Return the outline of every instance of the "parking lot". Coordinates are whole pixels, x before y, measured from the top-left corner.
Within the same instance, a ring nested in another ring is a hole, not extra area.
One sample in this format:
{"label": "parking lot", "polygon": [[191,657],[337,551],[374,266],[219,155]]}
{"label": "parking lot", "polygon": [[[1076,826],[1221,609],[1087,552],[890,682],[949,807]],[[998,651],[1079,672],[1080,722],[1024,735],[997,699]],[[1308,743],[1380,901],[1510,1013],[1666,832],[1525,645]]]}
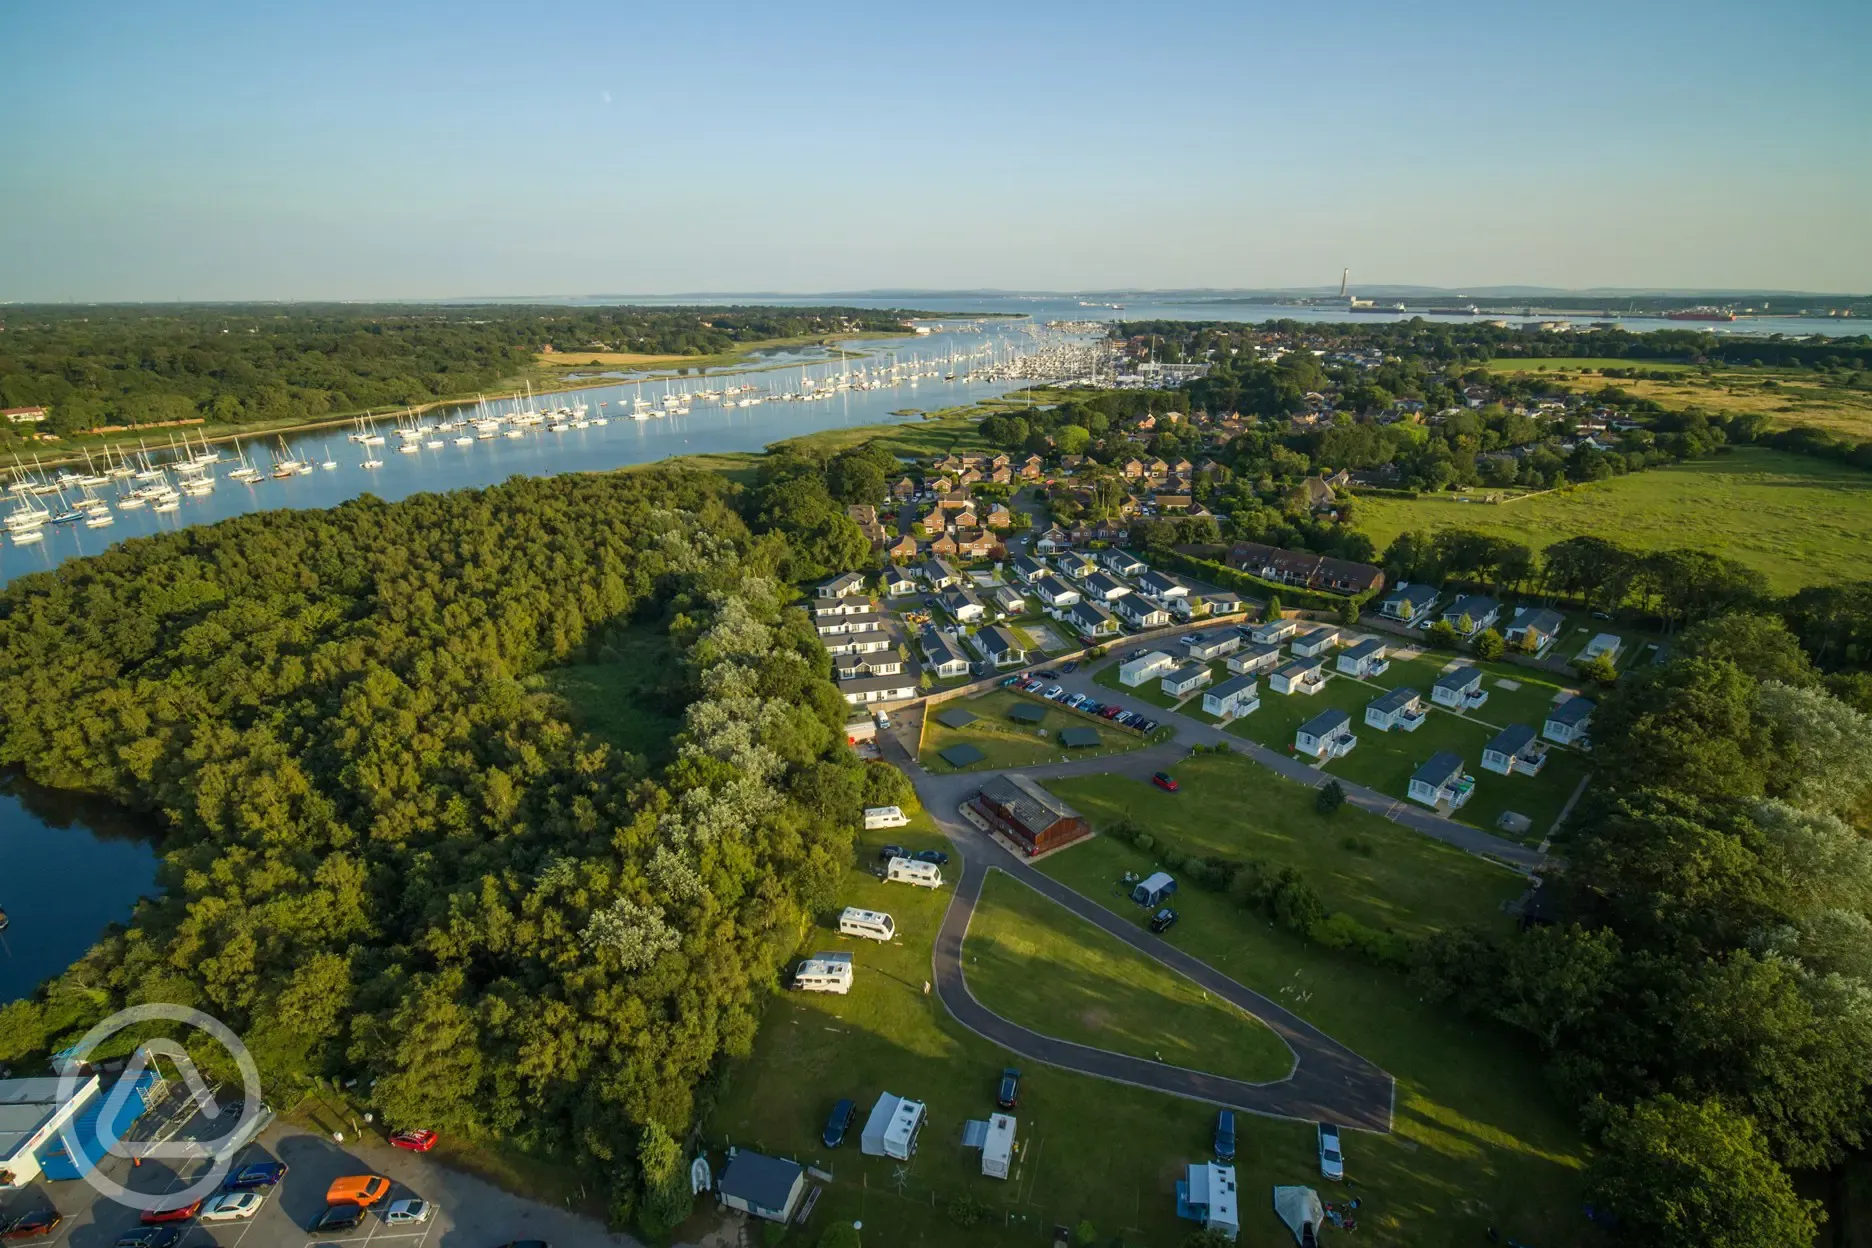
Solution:
{"label": "parking lot", "polygon": [[[176,1224],[184,1233],[175,1248],[310,1248],[334,1245],[357,1248],[491,1248],[516,1240],[544,1240],[555,1248],[609,1248],[636,1243],[629,1236],[609,1234],[601,1224],[568,1211],[511,1195],[477,1178],[447,1168],[428,1156],[393,1148],[375,1134],[340,1142],[278,1121],[236,1157],[235,1166],[278,1160],[289,1168],[282,1182],[266,1191],[265,1204],[250,1219],[210,1226],[195,1222]],[[53,1204],[65,1217],[53,1235],[21,1242],[65,1248],[111,1248],[123,1234],[140,1226],[140,1213],[101,1196],[86,1182],[41,1183],[7,1196],[2,1207],[7,1218]],[[326,1207],[325,1192],[333,1179],[362,1173],[388,1177],[394,1186],[356,1229],[315,1237],[306,1229]],[[198,1170],[177,1171],[153,1159],[140,1166],[113,1157],[104,1167],[105,1176],[133,1192],[157,1194],[183,1189]],[[419,1197],[436,1205],[436,1214],[424,1225],[389,1226],[382,1216],[393,1200]],[[183,1125],[181,1137],[198,1128],[199,1120]]]}

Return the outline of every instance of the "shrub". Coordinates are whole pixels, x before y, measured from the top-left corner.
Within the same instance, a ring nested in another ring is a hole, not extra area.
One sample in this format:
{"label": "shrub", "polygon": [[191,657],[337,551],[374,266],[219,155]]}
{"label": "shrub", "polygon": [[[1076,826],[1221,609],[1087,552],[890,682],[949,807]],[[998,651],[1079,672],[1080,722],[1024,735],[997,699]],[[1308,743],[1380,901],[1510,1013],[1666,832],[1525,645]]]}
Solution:
{"label": "shrub", "polygon": [[1415,961],[1415,948],[1409,939],[1394,932],[1375,929],[1344,913],[1335,913],[1314,922],[1305,933],[1313,940],[1330,949],[1353,952],[1382,965],[1398,969],[1409,969]]}
{"label": "shrub", "polygon": [[1346,800],[1346,793],[1341,783],[1335,779],[1318,788],[1316,796],[1316,810],[1323,815],[1330,815],[1342,806]]}
{"label": "shrub", "polygon": [[774,1248],[784,1240],[788,1229],[787,1224],[769,1221],[763,1221],[761,1236],[763,1243],[768,1248]]}
{"label": "shrub", "polygon": [[1155,843],[1154,838],[1147,832],[1139,832],[1135,838],[1133,843],[1138,850],[1148,853],[1153,847]]}
{"label": "shrub", "polygon": [[1093,1224],[1088,1220],[1081,1220],[1073,1232],[1074,1242],[1082,1248],[1088,1248],[1096,1242],[1097,1234]]}
{"label": "shrub", "polygon": [[1370,858],[1375,852],[1375,846],[1373,842],[1356,835],[1348,835],[1342,839],[1341,846],[1349,852]]}
{"label": "shrub", "polygon": [[947,1214],[951,1221],[963,1228],[972,1228],[988,1213],[985,1205],[965,1193],[954,1198],[947,1205]]}
{"label": "shrub", "polygon": [[1453,648],[1457,640],[1456,629],[1446,620],[1437,620],[1427,631],[1428,640],[1434,645],[1443,648]]}
{"label": "shrub", "polygon": [[1309,932],[1313,925],[1326,917],[1327,911],[1322,899],[1292,868],[1283,869],[1281,880],[1272,897],[1272,916],[1277,924],[1287,930],[1302,934]]}
{"label": "shrub", "polygon": [[1174,850],[1168,849],[1162,849],[1159,855],[1163,868],[1168,871],[1175,872],[1182,869],[1184,862],[1182,855]]}
{"label": "shrub", "polygon": [[1473,649],[1476,656],[1485,661],[1493,661],[1501,658],[1506,648],[1505,642],[1501,634],[1492,627],[1481,631],[1474,640]]}

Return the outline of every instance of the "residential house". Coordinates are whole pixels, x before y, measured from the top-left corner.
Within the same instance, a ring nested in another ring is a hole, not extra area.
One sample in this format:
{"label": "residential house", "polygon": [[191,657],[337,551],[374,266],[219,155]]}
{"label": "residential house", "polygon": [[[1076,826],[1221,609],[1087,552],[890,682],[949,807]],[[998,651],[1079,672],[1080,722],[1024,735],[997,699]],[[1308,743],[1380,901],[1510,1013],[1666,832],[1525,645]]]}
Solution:
{"label": "residential house", "polygon": [[1589,737],[1590,720],[1596,704],[1588,698],[1575,696],[1568,699],[1549,711],[1543,726],[1542,735],[1552,741],[1565,745],[1584,745]]}
{"label": "residential house", "polygon": [[1107,571],[1116,576],[1130,577],[1140,575],[1148,569],[1144,562],[1128,552],[1117,548],[1112,548],[1103,552],[1100,558]]}
{"label": "residential house", "polygon": [[861,614],[835,615],[816,618],[814,622],[817,631],[821,637],[850,633],[876,631],[885,628],[888,619],[882,613],[866,612]]}
{"label": "residential house", "polygon": [[1414,689],[1401,687],[1388,691],[1368,704],[1363,715],[1367,725],[1388,732],[1394,728],[1413,733],[1428,719],[1421,694]]}
{"label": "residential house", "polygon": [[1012,462],[1010,456],[1005,453],[998,453],[989,460],[989,467],[997,469],[1006,468],[1010,466]]}
{"label": "residential house", "polygon": [[783,1229],[792,1218],[808,1186],[803,1168],[796,1162],[767,1156],[744,1147],[737,1150],[718,1180],[717,1195],[724,1206],[779,1224]]}
{"label": "residential house", "polygon": [[1014,472],[1008,467],[1002,466],[991,469],[986,479],[995,485],[1011,485],[1014,480]]}
{"label": "residential house", "polygon": [[1151,651],[1145,654],[1121,663],[1118,675],[1120,684],[1126,687],[1136,687],[1170,672],[1176,665],[1174,658],[1168,653],[1161,651]]}
{"label": "residential house", "polygon": [[1145,475],[1144,465],[1140,461],[1134,458],[1124,462],[1120,469],[1123,478],[1130,481],[1138,480]]}
{"label": "residential house", "polygon": [[1079,591],[1057,576],[1049,572],[1043,575],[1033,583],[1036,594],[1047,608],[1056,610],[1065,608],[1081,600],[1081,595]]}
{"label": "residential house", "polygon": [[1181,697],[1210,684],[1211,674],[1207,665],[1199,662],[1186,662],[1163,675],[1160,681],[1160,690],[1170,696]]}
{"label": "residential house", "polygon": [[1342,757],[1355,747],[1357,739],[1351,728],[1350,716],[1344,710],[1333,708],[1313,717],[1300,726],[1296,733],[1295,751],[1325,761]]}
{"label": "residential house", "polygon": [[1274,671],[1270,678],[1270,686],[1276,693],[1316,695],[1324,689],[1327,679],[1322,669],[1322,661],[1318,659],[1295,659]]}
{"label": "residential house", "polygon": [[954,567],[941,558],[931,558],[924,563],[920,571],[924,583],[932,590],[944,590],[961,583],[961,578]]}
{"label": "residential house", "polygon": [[1026,662],[1026,645],[1012,630],[1001,625],[992,625],[978,630],[974,637],[974,643],[983,656],[997,667],[1019,666]]}
{"label": "residential house", "polygon": [[1082,601],[1071,606],[1059,618],[1076,632],[1082,639],[1095,640],[1116,635],[1121,631],[1121,626],[1112,613],[1099,604]]}
{"label": "residential house", "polygon": [[835,661],[842,656],[868,654],[890,649],[892,643],[890,633],[881,629],[867,632],[835,634],[821,638],[822,643]]}
{"label": "residential house", "polygon": [[970,662],[950,636],[926,624],[918,634],[918,643],[925,659],[925,665],[937,678],[951,678],[966,675],[970,668]]}
{"label": "residential house", "polygon": [[1192,634],[1184,639],[1188,658],[1205,661],[1222,658],[1236,651],[1241,645],[1241,637],[1238,631],[1231,629],[1217,629],[1206,633]]}
{"label": "residential house", "polygon": [[907,596],[916,593],[917,583],[907,572],[900,568],[893,567],[882,574],[882,582],[886,594],[893,597]]}
{"label": "residential house", "polygon": [[1107,603],[1113,602],[1131,592],[1130,588],[1106,573],[1098,572],[1084,579],[1082,583],[1086,596],[1091,599]]}
{"label": "residential house", "polygon": [[974,468],[967,468],[958,477],[958,484],[965,487],[981,482],[984,478],[984,473]]}
{"label": "residential house", "polygon": [[862,593],[864,584],[864,576],[857,572],[844,572],[820,583],[816,590],[816,597],[823,599],[833,599],[851,597]]}
{"label": "residential house", "polygon": [[1073,546],[1070,536],[1056,524],[1050,527],[1034,539],[1033,546],[1036,552],[1043,555],[1068,550]]}
{"label": "residential house", "polygon": [[985,521],[987,527],[993,530],[1004,530],[1010,528],[1013,522],[1012,512],[1004,505],[998,503],[991,506],[986,516]]}
{"label": "residential house", "polygon": [[1453,752],[1439,751],[1418,769],[1409,779],[1408,794],[1411,799],[1434,809],[1453,811],[1460,809],[1474,793],[1475,780],[1466,774],[1461,758]]}
{"label": "residential house", "polygon": [[1039,479],[1043,472],[1044,462],[1041,456],[1031,455],[1022,462],[1018,473],[1022,479],[1031,481]]}
{"label": "residential house", "polygon": [[1336,500],[1332,487],[1320,476],[1309,476],[1303,480],[1299,488],[1305,505],[1313,511],[1333,506]]}
{"label": "residential house", "polygon": [[1136,629],[1148,629],[1166,626],[1172,621],[1168,611],[1139,594],[1131,593],[1117,600],[1113,605],[1113,610],[1127,623]]}
{"label": "residential house", "polygon": [[1004,585],[995,588],[991,597],[997,609],[1007,616],[1019,616],[1027,613],[1027,601],[1014,587]]}
{"label": "residential house", "polygon": [[1442,620],[1450,624],[1459,637],[1468,639],[1491,627],[1498,621],[1500,614],[1500,603],[1490,596],[1478,594],[1465,594],[1457,598],[1442,614]]}
{"label": "residential house", "polygon": [[1055,562],[1056,568],[1065,574],[1079,580],[1083,580],[1098,571],[1098,563],[1088,555],[1073,551],[1066,551],[1057,556]]}
{"label": "residential house", "polygon": [[958,623],[970,623],[981,620],[985,614],[985,608],[975,593],[970,589],[963,587],[945,592],[939,599],[943,607]]}
{"label": "residential house", "polygon": [[970,531],[959,531],[955,536],[956,553],[959,558],[968,559],[991,559],[1000,548],[999,540],[986,530],[977,529]]}
{"label": "residential house", "polygon": [[835,657],[833,661],[834,671],[841,680],[865,676],[900,675],[904,670],[903,660],[888,646],[885,650],[862,654],[849,654]]}
{"label": "residential house", "polygon": [[977,513],[972,507],[965,507],[953,513],[950,517],[949,523],[953,530],[974,529],[981,527]]}
{"label": "residential house", "polygon": [[1375,636],[1367,638],[1339,654],[1336,667],[1340,672],[1367,680],[1388,670],[1388,647],[1384,639]]}
{"label": "residential house", "polygon": [[1201,606],[1206,607],[1208,615],[1223,616],[1239,614],[1245,610],[1245,604],[1242,598],[1232,591],[1223,590],[1204,593],[1201,597]]}
{"label": "residential house", "polygon": [[907,563],[915,560],[919,553],[919,547],[914,537],[907,533],[901,535],[885,548],[886,556],[894,563]]}
{"label": "residential house", "polygon": [[1253,675],[1236,675],[1209,689],[1204,692],[1202,708],[1205,713],[1223,718],[1237,718],[1251,713],[1259,707],[1258,682]]}
{"label": "residential house", "polygon": [[1154,504],[1159,512],[1166,512],[1187,511],[1191,509],[1194,501],[1190,495],[1185,493],[1158,493],[1152,496]]}
{"label": "residential house", "polygon": [[1232,673],[1245,675],[1270,671],[1280,664],[1281,651],[1279,646],[1251,644],[1229,656],[1227,666]]}
{"label": "residential house", "polygon": [[1515,609],[1504,637],[1510,646],[1537,655],[1543,655],[1557,639],[1564,626],[1564,618],[1561,613],[1550,608],[1538,608],[1522,606]]}
{"label": "residential house", "polygon": [[916,697],[917,685],[914,677],[905,673],[883,675],[863,675],[840,681],[838,687],[848,704],[855,705],[900,701]]}
{"label": "residential house", "polygon": [[1193,472],[1193,465],[1186,459],[1181,458],[1169,464],[1169,471],[1178,476],[1186,478]]}
{"label": "residential house", "polygon": [[1488,693],[1481,688],[1482,674],[1480,668],[1463,666],[1442,674],[1433,684],[1432,700],[1435,704],[1463,711],[1472,711],[1479,708],[1487,701]]}
{"label": "residential house", "polygon": [[872,604],[869,598],[860,596],[841,598],[821,598],[814,600],[813,611],[815,618],[822,619],[827,617],[863,614],[872,611]]}
{"label": "residential house", "polygon": [[1009,565],[1013,573],[1022,581],[1031,584],[1047,572],[1047,566],[1041,561],[1026,555],[1016,555]]}
{"label": "residential house", "polygon": [[1321,625],[1296,634],[1290,644],[1290,650],[1294,655],[1302,657],[1312,657],[1323,654],[1339,642],[1341,635],[1340,629],[1330,625]]}
{"label": "residential house", "polygon": [[1297,552],[1255,543],[1237,543],[1228,553],[1227,564],[1265,580],[1347,595],[1373,592],[1383,587],[1384,573],[1374,566],[1307,552]]}
{"label": "residential house", "polygon": [[1147,570],[1135,578],[1135,587],[1137,592],[1166,605],[1172,599],[1178,597],[1187,597],[1189,592],[1187,587],[1170,577],[1154,570]]}
{"label": "residential house", "polygon": [[1156,479],[1165,477],[1169,471],[1169,466],[1166,461],[1159,458],[1154,458],[1145,465],[1145,473],[1148,478]]}
{"label": "residential house", "polygon": [[889,539],[886,530],[876,519],[876,511],[873,506],[849,506],[846,511],[858,526],[861,532],[874,549],[883,547]]}
{"label": "residential house", "polygon": [[1420,583],[1404,583],[1396,586],[1381,599],[1379,606],[1381,616],[1401,623],[1412,624],[1426,617],[1434,608],[1439,596],[1438,591],[1432,586]]}
{"label": "residential house", "polygon": [[939,557],[954,558],[958,557],[959,545],[955,538],[947,532],[941,532],[929,543],[929,549],[932,554]]}
{"label": "residential house", "polygon": [[950,527],[949,513],[940,506],[935,506],[919,517],[917,521],[927,534],[934,535],[946,532]]}
{"label": "residential house", "polygon": [[1251,628],[1250,637],[1253,642],[1264,645],[1276,645],[1292,637],[1299,631],[1300,623],[1296,618],[1278,618],[1261,622]]}
{"label": "residential house", "polygon": [[1512,724],[1502,730],[1484,746],[1480,764],[1484,769],[1504,775],[1523,774],[1531,775],[1538,774],[1546,762],[1547,749],[1538,739],[1532,727],[1522,724]]}
{"label": "residential house", "polygon": [[907,500],[913,498],[918,492],[917,484],[912,478],[905,476],[899,478],[890,488],[890,492],[893,498],[899,500]]}

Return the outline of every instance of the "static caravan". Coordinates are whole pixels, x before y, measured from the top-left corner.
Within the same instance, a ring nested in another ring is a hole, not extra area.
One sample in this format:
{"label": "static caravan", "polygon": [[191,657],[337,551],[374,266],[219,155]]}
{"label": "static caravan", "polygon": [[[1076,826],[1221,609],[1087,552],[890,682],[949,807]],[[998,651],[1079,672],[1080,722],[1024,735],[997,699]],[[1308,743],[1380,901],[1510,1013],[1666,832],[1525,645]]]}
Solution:
{"label": "static caravan", "polygon": [[842,934],[885,942],[891,941],[895,935],[894,919],[887,913],[872,911],[849,906],[840,915],[839,930]]}
{"label": "static caravan", "polygon": [[981,1172],[984,1176],[1006,1180],[1009,1176],[1016,1137],[1016,1119],[1009,1115],[996,1113],[988,1121],[988,1130],[982,1146]]}
{"label": "static caravan", "polygon": [[864,809],[864,826],[866,830],[873,830],[907,826],[908,820],[899,807],[893,805]]}
{"label": "static caravan", "polygon": [[843,995],[849,992],[854,978],[852,954],[839,952],[816,953],[801,962],[795,973],[793,987],[801,991],[828,992]]}
{"label": "static caravan", "polygon": [[887,881],[900,882],[931,888],[938,888],[944,883],[939,865],[901,857],[893,857],[887,865],[886,877]]}

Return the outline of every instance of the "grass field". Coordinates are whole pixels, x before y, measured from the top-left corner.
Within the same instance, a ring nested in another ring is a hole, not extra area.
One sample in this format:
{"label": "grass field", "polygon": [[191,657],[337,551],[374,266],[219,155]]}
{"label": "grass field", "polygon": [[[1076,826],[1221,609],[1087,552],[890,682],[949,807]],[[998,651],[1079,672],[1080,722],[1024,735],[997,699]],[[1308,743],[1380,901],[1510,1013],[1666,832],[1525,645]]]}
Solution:
{"label": "grass field", "polygon": [[597,366],[606,368],[635,367],[686,362],[694,357],[678,354],[650,354],[626,352],[591,351],[572,352],[535,352],[536,364],[551,368],[580,368]]}
{"label": "grass field", "polygon": [[[936,705],[927,718],[919,761],[934,774],[952,774],[955,770],[940,757],[940,751],[956,744],[972,745],[984,752],[985,760],[959,770],[983,772],[1124,752],[1138,748],[1146,742],[1138,735],[1014,691],[998,689],[972,698],[958,698]],[[1061,728],[1090,726],[1099,735],[1100,746],[1068,749],[1056,741]],[[1043,707],[1046,717],[1036,725],[1016,724],[1007,718],[1011,708],[1021,704]],[[956,708],[977,715],[977,721],[955,730],[937,722],[934,715]]]}
{"label": "grass field", "polygon": [[1035,1031],[1074,1042],[1254,1082],[1284,1078],[1292,1068],[1293,1054],[1270,1029],[1058,906],[1001,872],[990,872],[964,946],[968,987],[982,1004]]}
{"label": "grass field", "polygon": [[1642,549],[1693,547],[1726,555],[1762,572],[1776,591],[1787,592],[1808,585],[1863,578],[1872,556],[1872,475],[1843,465],[1770,450],[1745,447],[1726,454],[1501,504],[1463,503],[1453,494],[1430,495],[1414,500],[1368,497],[1358,500],[1358,525],[1382,551],[1401,531],[1465,527],[1539,546],[1572,536],[1594,535]]}
{"label": "grass field", "polygon": [[[1544,372],[1570,390],[1591,391],[1611,384],[1634,396],[1654,401],[1673,411],[1696,405],[1715,412],[1751,412],[1768,416],[1775,427],[1812,426],[1862,438],[1872,438],[1872,390],[1839,386],[1835,377],[1800,370],[1731,368],[1708,371],[1688,365],[1636,360],[1547,358],[1543,359],[1490,361],[1488,369],[1505,373]],[[1598,375],[1604,368],[1631,368],[1678,374],[1669,380],[1609,378]]]}
{"label": "grass field", "polygon": [[[1485,366],[1489,371],[1508,373],[1535,372],[1576,373],[1587,370],[1598,371],[1606,368],[1641,369],[1675,372],[1688,372],[1693,367],[1687,364],[1646,360],[1597,357],[1534,357],[1521,359],[1498,358],[1489,361]],[[1615,378],[1613,384],[1627,384]]]}
{"label": "grass field", "polygon": [[1435,928],[1500,921],[1500,905],[1523,892],[1526,883],[1513,872],[1348,806],[1328,816],[1316,812],[1314,790],[1279,777],[1238,755],[1200,755],[1173,768],[1180,792],[1170,794],[1137,780],[1115,776],[1055,778],[1047,785],[1102,829],[1121,818],[1129,818],[1178,850],[1239,860],[1255,858],[1298,869],[1332,910],[1342,910],[1370,925],[1417,935]]}
{"label": "grass field", "polygon": [[657,710],[660,702],[653,692],[664,675],[673,669],[674,653],[666,633],[633,628],[607,650],[601,661],[551,669],[541,675],[546,689],[560,698],[572,724],[621,749],[644,756],[653,766],[668,756],[671,736],[682,726],[680,720]]}

